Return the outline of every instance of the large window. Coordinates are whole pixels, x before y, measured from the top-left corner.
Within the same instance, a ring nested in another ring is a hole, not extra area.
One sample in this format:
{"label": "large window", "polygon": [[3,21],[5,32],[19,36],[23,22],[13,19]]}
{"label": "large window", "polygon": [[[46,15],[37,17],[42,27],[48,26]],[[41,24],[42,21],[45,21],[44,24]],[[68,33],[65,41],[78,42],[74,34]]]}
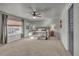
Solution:
{"label": "large window", "polygon": [[22,31],[22,23],[21,19],[14,17],[9,16],[7,20],[7,30],[8,42],[10,42],[16,40],[21,39]]}

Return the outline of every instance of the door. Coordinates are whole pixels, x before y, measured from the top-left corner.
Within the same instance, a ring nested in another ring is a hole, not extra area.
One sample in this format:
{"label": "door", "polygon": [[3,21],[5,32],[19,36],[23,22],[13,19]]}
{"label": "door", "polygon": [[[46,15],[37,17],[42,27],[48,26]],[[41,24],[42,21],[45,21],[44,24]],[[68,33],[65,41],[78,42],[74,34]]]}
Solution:
{"label": "door", "polygon": [[69,18],[68,16],[69,19],[68,20],[68,25],[69,37],[69,50],[72,55],[74,54],[74,38],[73,25],[73,5],[69,8],[68,13]]}

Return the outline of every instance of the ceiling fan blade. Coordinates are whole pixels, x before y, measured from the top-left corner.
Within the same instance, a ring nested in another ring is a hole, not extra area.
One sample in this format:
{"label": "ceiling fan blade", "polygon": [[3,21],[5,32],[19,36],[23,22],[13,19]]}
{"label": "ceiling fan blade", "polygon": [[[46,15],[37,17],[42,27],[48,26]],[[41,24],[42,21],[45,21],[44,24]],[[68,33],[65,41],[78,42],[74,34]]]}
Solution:
{"label": "ceiling fan blade", "polygon": [[50,10],[50,8],[45,8],[43,9],[39,9],[36,11],[41,12],[46,12]]}
{"label": "ceiling fan blade", "polygon": [[37,17],[43,17],[41,15],[37,15]]}
{"label": "ceiling fan blade", "polygon": [[40,15],[42,14],[37,12],[36,15]]}

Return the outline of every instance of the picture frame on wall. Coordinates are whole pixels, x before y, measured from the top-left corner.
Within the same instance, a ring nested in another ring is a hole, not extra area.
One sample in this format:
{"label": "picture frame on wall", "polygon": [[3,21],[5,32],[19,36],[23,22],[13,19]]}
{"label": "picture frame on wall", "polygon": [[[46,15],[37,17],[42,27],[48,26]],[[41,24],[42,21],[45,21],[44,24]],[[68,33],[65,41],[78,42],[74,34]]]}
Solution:
{"label": "picture frame on wall", "polygon": [[62,20],[60,20],[60,28],[62,28]]}
{"label": "picture frame on wall", "polygon": [[26,26],[26,29],[29,29],[29,26]]}

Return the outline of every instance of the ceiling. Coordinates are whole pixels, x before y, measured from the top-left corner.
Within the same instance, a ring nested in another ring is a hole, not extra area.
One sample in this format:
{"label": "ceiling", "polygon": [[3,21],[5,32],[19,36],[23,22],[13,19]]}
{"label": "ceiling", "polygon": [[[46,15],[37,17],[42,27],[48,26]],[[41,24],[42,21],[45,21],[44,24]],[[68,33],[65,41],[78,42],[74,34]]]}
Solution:
{"label": "ceiling", "polygon": [[[29,6],[33,8],[34,9],[38,9],[43,11],[40,11],[40,15],[41,13],[42,17],[38,17],[36,20],[40,19],[41,20],[50,19],[54,18],[52,19],[59,17],[62,11],[66,4],[62,3],[37,3],[33,4],[34,3],[30,4],[22,4],[23,8],[23,10],[26,14],[28,17],[28,19],[33,20],[32,16],[28,14],[30,13],[28,12],[32,12],[32,11],[29,7]],[[49,10],[44,10],[47,8]]]}
{"label": "ceiling", "polygon": [[[39,9],[40,11],[40,15],[41,13],[42,17],[39,17],[35,20],[38,20],[39,18],[39,20],[52,19],[59,17],[61,14],[61,13],[63,10],[66,4],[64,3],[0,3],[0,11],[3,11],[17,16],[27,19],[31,21],[33,21],[33,19],[32,15],[28,14],[32,12],[32,9],[30,9],[31,6],[31,8],[35,9]],[[48,8],[47,9],[47,10],[44,9]]]}

